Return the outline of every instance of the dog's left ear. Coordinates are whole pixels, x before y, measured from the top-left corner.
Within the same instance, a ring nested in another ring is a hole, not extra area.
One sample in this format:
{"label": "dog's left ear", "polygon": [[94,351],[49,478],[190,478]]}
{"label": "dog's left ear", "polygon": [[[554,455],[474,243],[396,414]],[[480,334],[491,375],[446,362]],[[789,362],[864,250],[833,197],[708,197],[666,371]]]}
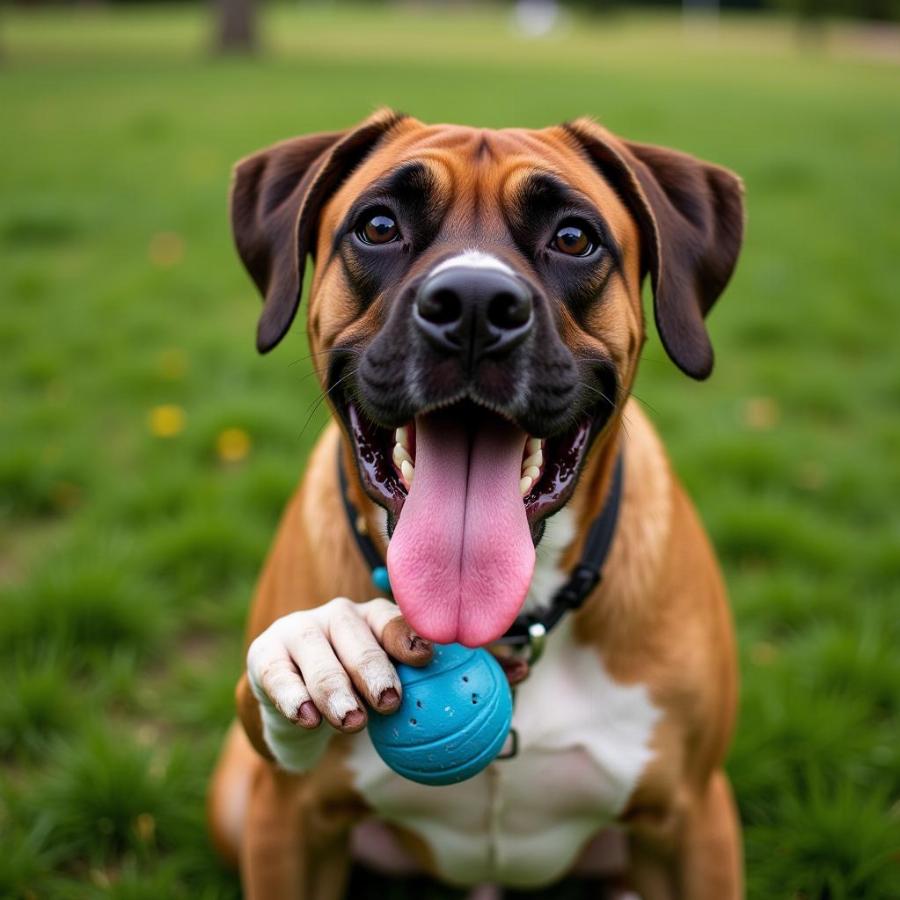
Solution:
{"label": "dog's left ear", "polygon": [[383,136],[404,117],[390,110],[381,110],[350,131],[307,135],[285,141],[243,159],[235,167],[230,199],[231,224],[238,253],[265,301],[257,329],[257,348],[262,354],[273,348],[287,332],[299,306],[306,257],[314,252],[319,213],[326,200]]}
{"label": "dog's left ear", "polygon": [[742,241],[744,221],[743,188],[741,180],[728,170],[666,148],[623,141],[589,119],[579,119],[564,126],[588,154],[619,195],[637,221],[643,241],[642,272],[649,272],[653,289],[655,321],[666,352],[685,373],[697,379],[705,379],[713,368],[713,351],[703,319],[723,291],[733,273]]}

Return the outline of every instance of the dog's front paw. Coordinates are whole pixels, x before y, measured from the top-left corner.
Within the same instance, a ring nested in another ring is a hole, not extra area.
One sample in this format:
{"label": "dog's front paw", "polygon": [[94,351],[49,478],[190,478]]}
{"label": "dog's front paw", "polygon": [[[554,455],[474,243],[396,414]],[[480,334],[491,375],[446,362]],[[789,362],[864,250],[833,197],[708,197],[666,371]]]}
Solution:
{"label": "dog's front paw", "polygon": [[323,717],[335,729],[349,734],[361,730],[367,722],[366,704],[381,713],[392,713],[400,703],[402,689],[391,658],[413,665],[423,665],[431,659],[432,645],[412,631],[395,605],[382,598],[360,603],[337,597],[320,607],[293,613],[278,619],[252,642],[247,655],[248,680],[261,709],[265,742],[282,768],[303,772],[315,763],[328,741],[329,729],[318,729]]}

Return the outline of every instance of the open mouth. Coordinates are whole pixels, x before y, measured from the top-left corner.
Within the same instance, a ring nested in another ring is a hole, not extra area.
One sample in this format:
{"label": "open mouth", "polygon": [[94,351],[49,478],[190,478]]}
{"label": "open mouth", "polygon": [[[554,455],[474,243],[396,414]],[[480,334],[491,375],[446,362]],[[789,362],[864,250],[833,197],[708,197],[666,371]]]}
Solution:
{"label": "open mouth", "polygon": [[[415,424],[414,420],[408,425],[395,429],[392,459],[396,472],[400,479],[403,487],[408,494],[414,478],[415,470]],[[544,439],[529,437],[525,442],[520,474],[519,489],[527,508],[535,484],[539,482],[544,469],[544,459],[543,448],[545,443]]]}
{"label": "open mouth", "polygon": [[371,497],[387,509],[393,529],[386,559],[394,596],[410,624],[424,637],[443,643],[456,641],[474,647],[497,640],[511,625],[521,607],[533,576],[536,541],[544,518],[564,504],[571,495],[591,437],[593,418],[586,417],[564,434],[547,438],[531,435],[504,417],[466,400],[422,415],[393,430],[371,423],[351,401],[344,408],[364,486]]}
{"label": "open mouth", "polygon": [[[578,424],[561,436],[547,439],[530,436],[523,432],[521,460],[518,472],[518,487],[529,523],[535,527],[548,515],[564,505],[573,490],[591,436],[593,416],[585,416]],[[358,409],[354,403],[347,401],[346,415],[355,446],[357,460],[365,489],[372,499],[387,509],[395,522],[398,518],[415,478],[416,456],[416,419],[396,429],[386,429],[373,424]],[[464,401],[428,416],[451,415],[474,426],[481,419],[497,415]]]}

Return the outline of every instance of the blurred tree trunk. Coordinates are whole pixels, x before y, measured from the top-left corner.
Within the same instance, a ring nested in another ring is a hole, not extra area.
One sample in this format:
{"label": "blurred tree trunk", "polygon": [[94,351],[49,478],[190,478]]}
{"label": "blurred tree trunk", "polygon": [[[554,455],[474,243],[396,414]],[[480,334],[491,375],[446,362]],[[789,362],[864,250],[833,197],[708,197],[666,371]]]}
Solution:
{"label": "blurred tree trunk", "polygon": [[215,50],[220,53],[252,53],[258,48],[257,33],[257,0],[212,0],[216,21]]}
{"label": "blurred tree trunk", "polygon": [[797,15],[795,30],[796,40],[801,50],[814,51],[820,51],[824,48],[826,35],[825,16],[833,4],[824,2],[820,0],[795,0]]}

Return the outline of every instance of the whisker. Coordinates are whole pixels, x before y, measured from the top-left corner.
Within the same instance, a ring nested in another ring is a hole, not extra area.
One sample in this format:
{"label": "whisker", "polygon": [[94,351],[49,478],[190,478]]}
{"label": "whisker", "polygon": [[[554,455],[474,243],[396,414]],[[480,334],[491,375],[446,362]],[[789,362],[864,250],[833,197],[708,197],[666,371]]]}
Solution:
{"label": "whisker", "polygon": [[317,371],[314,369],[310,371],[302,374],[298,379],[298,383],[302,383],[309,378],[318,375]]}
{"label": "whisker", "polygon": [[636,400],[656,415],[658,415],[659,411],[647,401],[632,391],[631,394]]}
{"label": "whisker", "polygon": [[581,385],[588,390],[592,391],[597,394],[603,399],[615,410],[617,405],[603,391],[591,385],[587,384]]}
{"label": "whisker", "polygon": [[309,412],[299,435],[298,439],[302,438],[305,431],[316,412],[324,400],[338,387],[347,379],[355,373],[351,371],[346,373],[329,388],[325,391],[321,392],[311,405],[312,407]]}

